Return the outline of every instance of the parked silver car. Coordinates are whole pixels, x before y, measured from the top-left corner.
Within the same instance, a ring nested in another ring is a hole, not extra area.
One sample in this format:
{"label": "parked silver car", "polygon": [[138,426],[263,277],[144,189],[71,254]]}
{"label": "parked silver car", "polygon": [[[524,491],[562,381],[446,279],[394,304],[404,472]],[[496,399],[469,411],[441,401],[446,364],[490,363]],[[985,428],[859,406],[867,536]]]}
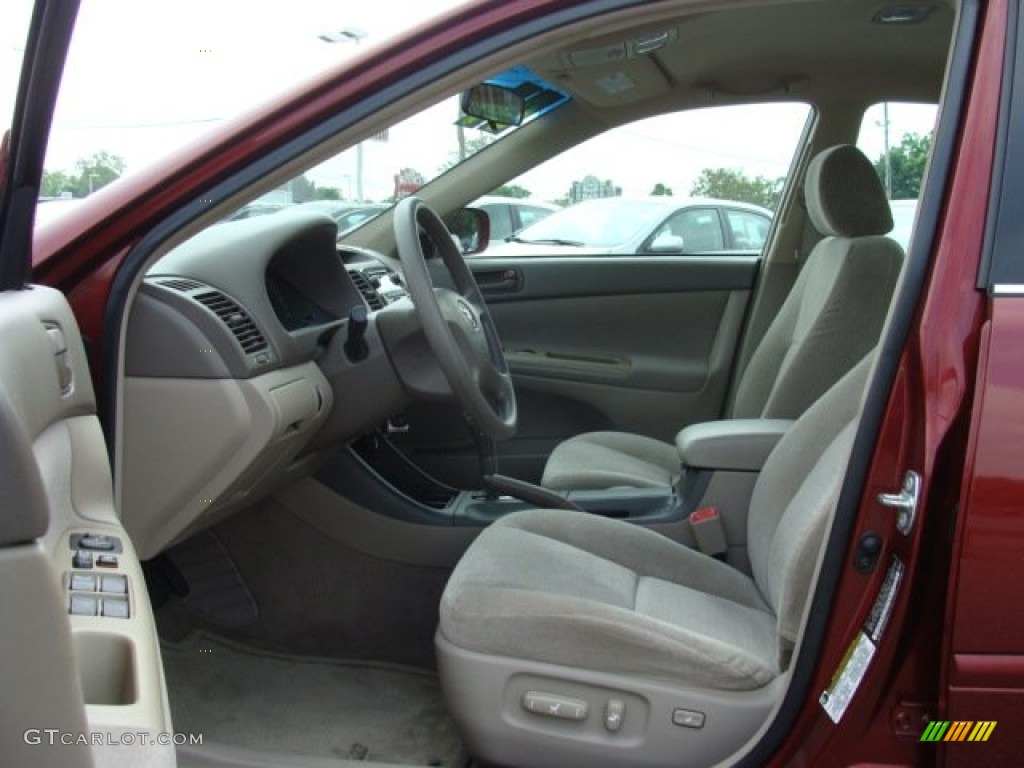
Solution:
{"label": "parked silver car", "polygon": [[721,252],[760,252],[771,227],[772,211],[750,204],[713,199],[661,197],[640,198],[611,197],[584,201],[555,213],[516,234],[506,242],[493,242],[484,256],[631,254],[643,253],[664,254],[699,254]]}

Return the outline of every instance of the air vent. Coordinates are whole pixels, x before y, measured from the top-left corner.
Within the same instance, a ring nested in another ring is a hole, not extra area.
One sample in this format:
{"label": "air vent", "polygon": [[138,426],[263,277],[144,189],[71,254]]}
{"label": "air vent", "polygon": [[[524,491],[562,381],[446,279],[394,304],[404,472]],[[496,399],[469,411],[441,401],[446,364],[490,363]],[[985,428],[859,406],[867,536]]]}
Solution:
{"label": "air vent", "polygon": [[169,279],[164,279],[157,281],[159,285],[165,286],[181,292],[187,292],[200,289],[206,287],[202,284],[193,280],[182,278],[173,278]]}
{"label": "air vent", "polygon": [[265,349],[268,344],[250,316],[233,300],[219,291],[209,291],[195,296],[195,300],[207,307],[217,315],[227,326],[239,342],[246,354],[250,354]]}
{"label": "air vent", "polygon": [[385,307],[385,302],[378,293],[371,282],[363,272],[359,270],[350,270],[349,274],[355,285],[365,299],[368,305],[371,310],[377,310]]}

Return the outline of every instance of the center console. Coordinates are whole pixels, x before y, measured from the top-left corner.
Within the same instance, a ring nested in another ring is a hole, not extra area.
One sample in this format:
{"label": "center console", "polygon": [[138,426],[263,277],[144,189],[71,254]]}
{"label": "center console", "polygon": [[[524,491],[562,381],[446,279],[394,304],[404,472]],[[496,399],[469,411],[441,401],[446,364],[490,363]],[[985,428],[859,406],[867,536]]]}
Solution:
{"label": "center console", "polygon": [[793,423],[787,420],[759,419],[738,419],[694,424],[678,433],[676,443],[680,458],[680,475],[674,485],[650,488],[619,488],[557,492],[493,474],[496,464],[481,450],[483,474],[494,481],[490,491],[464,491],[441,484],[414,465],[380,432],[362,439],[350,451],[337,453],[326,463],[316,479],[367,509],[404,522],[460,528],[483,527],[512,512],[539,507],[568,507],[657,529],[681,543],[720,558],[743,571],[749,571],[746,536],[748,509],[755,483],[768,456]]}

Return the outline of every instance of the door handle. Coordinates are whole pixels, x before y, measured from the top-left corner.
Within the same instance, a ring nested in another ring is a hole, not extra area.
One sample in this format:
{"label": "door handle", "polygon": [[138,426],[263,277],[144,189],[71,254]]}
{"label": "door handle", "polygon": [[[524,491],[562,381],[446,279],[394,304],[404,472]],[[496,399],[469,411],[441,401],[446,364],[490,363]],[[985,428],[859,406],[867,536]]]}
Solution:
{"label": "door handle", "polygon": [[481,293],[486,294],[513,293],[522,290],[523,280],[521,271],[513,268],[506,268],[502,269],[477,269],[472,271]]}

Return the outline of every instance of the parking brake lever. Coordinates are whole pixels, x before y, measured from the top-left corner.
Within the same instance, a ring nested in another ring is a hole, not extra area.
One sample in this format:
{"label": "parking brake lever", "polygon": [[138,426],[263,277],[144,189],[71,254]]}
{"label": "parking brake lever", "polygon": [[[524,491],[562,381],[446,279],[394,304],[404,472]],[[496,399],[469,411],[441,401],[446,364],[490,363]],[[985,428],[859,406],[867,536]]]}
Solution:
{"label": "parking brake lever", "polygon": [[497,474],[492,474],[484,477],[485,488],[489,492],[511,496],[541,508],[552,509],[566,509],[584,512],[584,509],[561,494],[531,483],[506,476]]}

